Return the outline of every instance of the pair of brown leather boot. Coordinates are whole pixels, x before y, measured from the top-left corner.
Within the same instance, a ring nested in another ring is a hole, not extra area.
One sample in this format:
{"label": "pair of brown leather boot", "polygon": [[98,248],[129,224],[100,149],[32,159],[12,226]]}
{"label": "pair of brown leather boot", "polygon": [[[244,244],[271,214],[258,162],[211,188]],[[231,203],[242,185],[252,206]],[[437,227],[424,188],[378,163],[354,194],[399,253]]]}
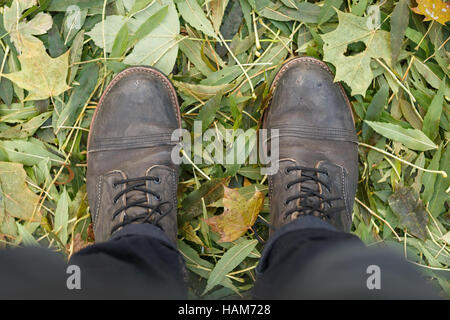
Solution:
{"label": "pair of brown leather boot", "polygon": [[[87,186],[96,242],[107,241],[115,231],[130,223],[151,223],[163,229],[174,243],[177,238],[177,202],[178,166],[170,159],[174,143],[171,139],[172,133],[182,125],[176,92],[169,80],[159,71],[146,67],[132,67],[118,74],[104,92],[93,117],[88,144],[88,161]],[[333,82],[333,75],[324,63],[313,58],[301,57],[288,61],[280,70],[272,83],[273,95],[271,103],[264,115],[264,129],[279,129],[279,170],[269,177],[269,191],[271,211],[271,224],[277,229],[303,215],[312,215],[328,221],[338,229],[346,232],[350,230],[352,209],[358,177],[357,158],[357,142],[350,104],[341,86]]]}

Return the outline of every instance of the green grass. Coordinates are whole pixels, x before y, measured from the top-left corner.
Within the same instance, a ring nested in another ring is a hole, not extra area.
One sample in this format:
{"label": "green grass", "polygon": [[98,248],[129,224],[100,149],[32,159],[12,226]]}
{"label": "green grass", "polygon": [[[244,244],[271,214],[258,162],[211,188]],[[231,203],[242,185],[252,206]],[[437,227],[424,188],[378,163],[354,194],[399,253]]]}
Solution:
{"label": "green grass", "polygon": [[[129,65],[152,65],[169,75],[179,94],[183,127],[191,131],[195,119],[223,134],[225,129],[257,129],[264,109],[270,100],[269,86],[284,61],[294,56],[308,55],[323,60],[325,41],[337,41],[330,48],[343,48],[342,55],[331,50],[324,55],[334,73],[346,64],[341,59],[368,56],[370,85],[361,94],[362,72],[343,83],[352,105],[359,142],[359,185],[354,210],[352,232],[369,245],[385,244],[396,248],[421,271],[447,298],[450,292],[448,267],[450,263],[448,198],[450,153],[447,147],[449,137],[448,28],[437,23],[423,22],[423,17],[411,11],[404,0],[395,5],[391,2],[383,2],[382,6],[369,7],[372,1],[347,2],[330,0],[308,3],[296,0],[231,1],[224,13],[220,5],[229,1],[168,1],[102,1],[53,0],[39,1],[40,5],[22,9],[18,17],[7,13],[12,1],[1,1],[4,25],[0,30],[0,99],[0,246],[40,245],[61,252],[66,258],[93,240],[89,207],[86,192],[86,143],[91,119],[103,90],[116,74]],[[255,270],[263,245],[255,241],[255,231],[265,241],[268,236],[267,226],[259,223],[233,243],[218,243],[219,237],[203,220],[223,212],[223,188],[213,188],[224,181],[249,199],[256,189],[267,195],[267,177],[260,175],[257,165],[227,166],[216,164],[194,166],[184,163],[181,168],[178,199],[180,249],[186,259],[190,275],[190,297],[212,298],[247,297],[255,279]],[[70,49],[68,65],[55,72],[32,67],[22,80],[4,77],[24,67],[21,52],[30,54],[33,60],[60,57]],[[335,34],[330,40],[322,35],[358,22],[357,17],[367,17],[367,11],[380,21],[357,42],[352,31]],[[33,20],[43,31],[30,33],[42,42],[47,52],[29,51],[28,43],[18,41],[17,24]],[[70,89],[50,95],[44,84],[54,81],[60,84],[65,78]],[[269,205],[267,196],[259,217],[268,221]],[[352,14],[339,21],[333,6]],[[35,89],[26,88],[26,80],[40,78]],[[26,100],[31,91],[42,100]],[[67,10],[69,5],[78,5],[81,10]]]}

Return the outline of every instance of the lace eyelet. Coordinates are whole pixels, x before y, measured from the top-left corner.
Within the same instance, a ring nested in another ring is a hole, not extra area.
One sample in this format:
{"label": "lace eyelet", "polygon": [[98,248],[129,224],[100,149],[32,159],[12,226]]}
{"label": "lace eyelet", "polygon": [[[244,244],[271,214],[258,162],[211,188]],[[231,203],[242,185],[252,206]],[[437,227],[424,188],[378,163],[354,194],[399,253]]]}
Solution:
{"label": "lace eyelet", "polygon": [[163,199],[159,196],[155,196],[155,198],[157,201],[161,201]]}
{"label": "lace eyelet", "polygon": [[118,185],[116,182],[112,182],[114,183],[112,185],[114,189],[117,189]]}
{"label": "lace eyelet", "polygon": [[285,168],[284,171],[285,174],[288,175],[290,174],[290,172],[289,168]]}
{"label": "lace eyelet", "polygon": [[154,180],[155,184],[160,184],[161,183],[161,179],[158,177]]}
{"label": "lace eyelet", "polygon": [[285,185],[285,189],[286,191],[290,190],[291,186]]}

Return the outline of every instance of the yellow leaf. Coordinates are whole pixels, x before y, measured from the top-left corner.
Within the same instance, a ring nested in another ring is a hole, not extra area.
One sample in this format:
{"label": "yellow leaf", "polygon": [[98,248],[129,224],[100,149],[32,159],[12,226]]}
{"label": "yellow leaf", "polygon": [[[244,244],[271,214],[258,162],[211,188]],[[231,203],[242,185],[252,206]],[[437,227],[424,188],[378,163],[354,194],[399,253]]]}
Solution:
{"label": "yellow leaf", "polygon": [[200,245],[203,246],[204,246],[204,244],[200,238],[198,236],[189,221],[185,223],[181,229],[181,232],[186,239],[187,240]]}
{"label": "yellow leaf", "polygon": [[24,45],[21,45],[22,53],[19,57],[21,65],[21,71],[2,75],[12,81],[25,90],[29,91],[29,95],[25,100],[42,100],[50,97],[59,95],[70,88],[66,82],[68,70],[68,65],[69,51],[57,58],[53,58],[48,55],[42,42],[29,37],[21,37],[20,41]]}
{"label": "yellow leaf", "polygon": [[425,17],[424,21],[430,21],[435,20],[443,25],[450,20],[450,4],[447,3],[441,0],[416,0],[418,6],[412,9],[415,13],[426,16]]}
{"label": "yellow leaf", "polygon": [[4,217],[13,217],[32,222],[39,222],[41,218],[40,212],[35,209],[39,202],[39,197],[29,189],[26,183],[26,174],[22,164],[5,162],[0,162],[0,200],[1,204],[0,217],[0,223]]}
{"label": "yellow leaf", "polygon": [[224,213],[205,220],[212,230],[220,234],[221,237],[219,242],[231,242],[242,236],[247,230],[253,226],[263,205],[264,199],[264,194],[259,191],[255,192],[251,199],[248,200],[240,194],[237,190],[224,187],[224,196],[223,201],[224,209]]}

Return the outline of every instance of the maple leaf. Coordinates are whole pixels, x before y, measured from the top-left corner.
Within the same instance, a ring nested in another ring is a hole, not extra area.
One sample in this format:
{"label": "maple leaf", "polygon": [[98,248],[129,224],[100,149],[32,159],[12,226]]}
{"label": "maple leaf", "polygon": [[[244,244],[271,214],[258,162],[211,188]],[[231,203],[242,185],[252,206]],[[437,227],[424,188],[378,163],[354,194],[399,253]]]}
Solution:
{"label": "maple leaf", "polygon": [[22,54],[18,57],[21,64],[21,71],[2,75],[15,83],[20,87],[29,91],[29,95],[25,100],[42,100],[53,96],[57,96],[71,88],[67,85],[66,80],[68,71],[69,51],[57,58],[53,58],[48,55],[42,42],[38,40],[34,40],[26,37],[21,37],[20,40],[22,44]]}
{"label": "maple leaf", "polygon": [[13,217],[28,221],[36,222],[40,222],[41,215],[39,211],[35,209],[39,202],[39,197],[28,188],[26,181],[26,174],[22,164],[5,162],[0,162],[0,201],[1,205],[0,216],[0,223],[4,217]]}
{"label": "maple leaf", "polygon": [[51,15],[41,12],[38,13],[34,18],[27,22],[21,20],[22,12],[27,9],[37,4],[37,0],[14,0],[10,7],[5,6],[4,10],[3,21],[4,27],[9,34],[15,45],[18,50],[21,51],[23,46],[22,38],[26,38],[30,41],[40,41],[34,36],[44,34],[52,27],[53,21]]}
{"label": "maple leaf", "polygon": [[264,194],[257,190],[249,200],[248,200],[240,194],[237,190],[224,187],[224,196],[223,201],[224,209],[224,213],[205,220],[205,221],[215,232],[219,233],[221,237],[219,242],[231,242],[242,236],[247,230],[253,226],[263,205],[264,199]]}
{"label": "maple leaf", "polygon": [[450,19],[450,4],[440,0],[416,0],[418,6],[412,9],[415,13],[426,16],[425,17],[424,21],[431,21],[435,20],[444,26]]}
{"label": "maple leaf", "polygon": [[[336,68],[336,72],[335,81],[343,81],[349,85],[352,91],[352,95],[360,94],[364,96],[367,89],[370,85],[373,78],[373,74],[371,69],[370,64],[372,58],[382,58],[390,64],[391,59],[390,40],[390,36],[388,32],[380,30],[372,25],[370,17],[362,18],[349,13],[345,13],[337,10],[339,21],[338,27],[334,31],[321,35],[324,42],[324,60],[333,64]],[[349,44],[363,42],[366,47],[363,51],[354,55],[346,56]]]}

